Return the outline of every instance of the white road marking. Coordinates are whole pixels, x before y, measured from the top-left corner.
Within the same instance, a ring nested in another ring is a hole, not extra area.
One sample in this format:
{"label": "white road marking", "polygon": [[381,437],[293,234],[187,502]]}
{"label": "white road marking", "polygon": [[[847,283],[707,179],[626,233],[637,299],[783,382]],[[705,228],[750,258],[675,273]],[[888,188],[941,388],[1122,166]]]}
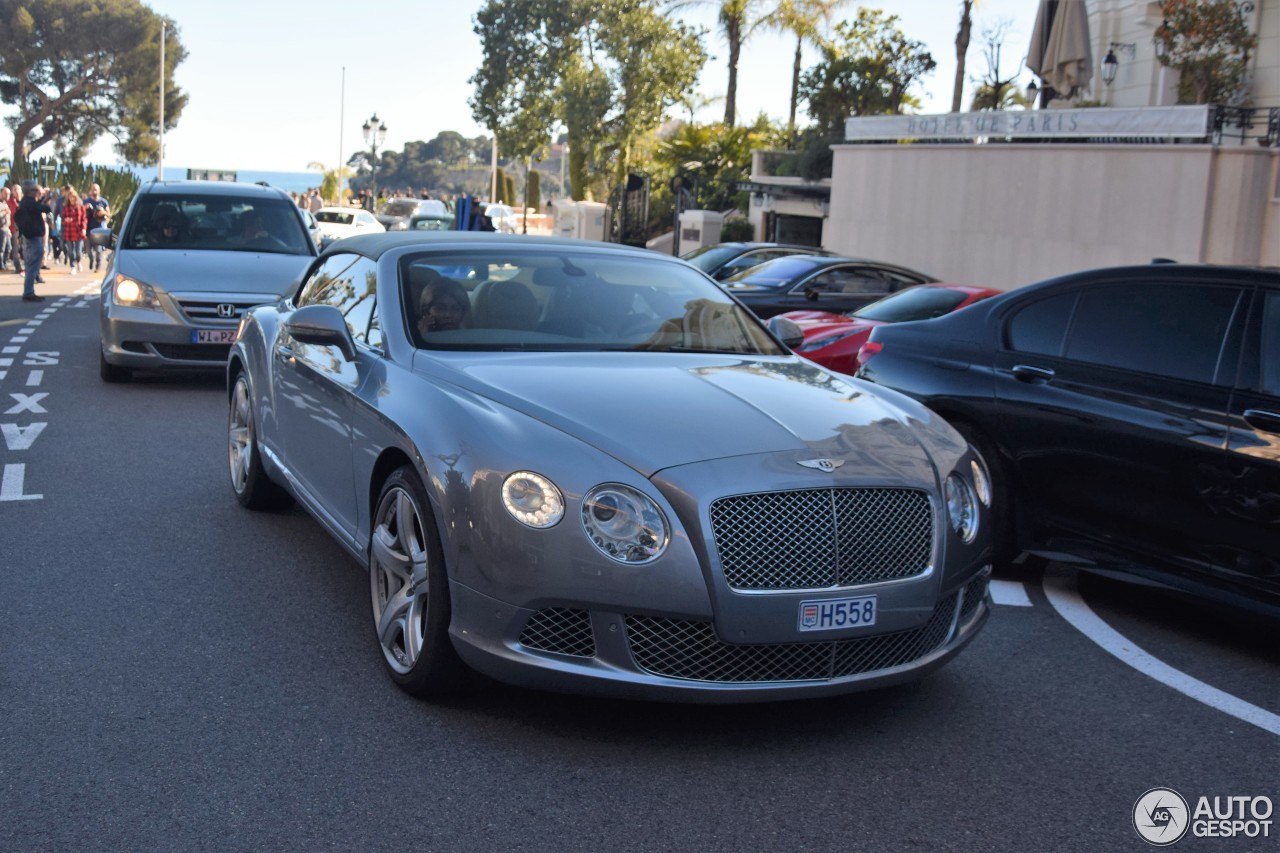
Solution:
{"label": "white road marking", "polygon": [[1,349],[0,348],[0,352],[7,354],[15,354],[20,351],[20,347],[14,346],[8,346]]}
{"label": "white road marking", "polygon": [[1138,647],[1099,618],[1080,597],[1075,585],[1075,575],[1067,568],[1055,565],[1050,567],[1044,577],[1044,589],[1051,604],[1059,614],[1089,639],[1106,651],[1140,672],[1193,699],[1274,734],[1280,735],[1280,716],[1202,682],[1164,663]]}
{"label": "white road marking", "polygon": [[11,451],[27,450],[48,424],[44,422],[34,422],[25,427],[10,423],[0,424],[0,433],[3,437],[7,449]]}
{"label": "white road marking", "polygon": [[33,370],[29,372],[26,384],[29,387],[38,387],[42,382],[43,374],[43,370]]}
{"label": "white road marking", "polygon": [[10,339],[10,343],[19,344],[24,343],[28,340],[28,336],[23,335],[21,336],[16,336]]}
{"label": "white road marking", "polygon": [[3,473],[0,477],[0,502],[9,501],[38,500],[43,499],[43,494],[24,494],[25,464],[4,464]]}
{"label": "white road marking", "polygon": [[48,396],[50,392],[41,392],[29,395],[21,393],[12,393],[8,395],[16,401],[15,405],[3,413],[7,415],[16,414],[26,411],[36,414],[43,414],[48,412],[39,404],[41,400]]}
{"label": "white road marking", "polygon": [[1025,587],[1020,581],[992,580],[989,585],[990,590],[994,603],[1009,606],[1030,607],[1034,605],[1025,591]]}

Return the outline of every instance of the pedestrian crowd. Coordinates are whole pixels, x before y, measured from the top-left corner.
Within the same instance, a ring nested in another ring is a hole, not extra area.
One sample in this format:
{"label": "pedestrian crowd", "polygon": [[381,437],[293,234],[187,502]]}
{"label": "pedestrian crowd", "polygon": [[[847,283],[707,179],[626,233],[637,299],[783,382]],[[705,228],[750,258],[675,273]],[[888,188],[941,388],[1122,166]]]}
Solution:
{"label": "pedestrian crowd", "polygon": [[72,273],[79,273],[86,260],[92,272],[101,268],[103,254],[102,247],[84,247],[88,231],[108,225],[112,212],[97,183],[92,183],[84,196],[68,183],[59,189],[41,187],[37,181],[29,179],[18,183],[11,182],[0,189],[0,261],[0,270],[24,275],[22,300],[42,302],[43,298],[35,293],[35,285],[44,282],[41,271],[51,269],[50,261],[66,265]]}

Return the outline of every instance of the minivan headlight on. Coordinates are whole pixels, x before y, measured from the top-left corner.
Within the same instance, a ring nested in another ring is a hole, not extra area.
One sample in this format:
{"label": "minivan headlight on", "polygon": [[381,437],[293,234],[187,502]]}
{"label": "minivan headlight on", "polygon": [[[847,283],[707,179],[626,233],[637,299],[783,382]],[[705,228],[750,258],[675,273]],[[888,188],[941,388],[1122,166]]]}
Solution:
{"label": "minivan headlight on", "polygon": [[582,505],[582,523],[587,536],[601,553],[613,560],[629,564],[643,564],[656,559],[665,549],[669,540],[668,524],[661,510],[654,501],[642,493],[628,486],[614,483],[597,486],[584,497]]}
{"label": "minivan headlight on", "polygon": [[552,527],[564,516],[564,500],[557,487],[547,478],[529,471],[517,471],[508,476],[502,485],[502,501],[508,512],[519,522],[530,527],[540,529]]}
{"label": "minivan headlight on", "polygon": [[979,522],[977,499],[973,489],[965,479],[956,473],[951,473],[944,482],[944,493],[948,518],[953,529],[961,538],[963,542],[967,544],[973,541],[977,533]]}
{"label": "minivan headlight on", "polygon": [[124,306],[145,308],[160,310],[161,306],[155,290],[151,285],[140,283],[123,275],[117,274],[113,290],[113,296],[116,303]]}

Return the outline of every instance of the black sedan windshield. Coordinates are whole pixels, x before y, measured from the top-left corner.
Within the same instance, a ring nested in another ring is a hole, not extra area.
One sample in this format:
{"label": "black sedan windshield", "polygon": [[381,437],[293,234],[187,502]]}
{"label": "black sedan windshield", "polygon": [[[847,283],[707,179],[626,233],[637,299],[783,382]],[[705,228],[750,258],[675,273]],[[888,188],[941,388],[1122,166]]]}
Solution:
{"label": "black sedan windshield", "polygon": [[782,287],[807,274],[823,262],[810,256],[796,255],[774,259],[751,268],[726,280],[726,284],[731,285],[737,284],[768,288]]}
{"label": "black sedan windshield", "polygon": [[697,272],[672,261],[593,253],[525,249],[502,253],[469,251],[419,253],[403,258],[400,267],[401,290],[414,341],[427,349],[582,351],[687,351],[761,355],[786,354],[755,318]]}

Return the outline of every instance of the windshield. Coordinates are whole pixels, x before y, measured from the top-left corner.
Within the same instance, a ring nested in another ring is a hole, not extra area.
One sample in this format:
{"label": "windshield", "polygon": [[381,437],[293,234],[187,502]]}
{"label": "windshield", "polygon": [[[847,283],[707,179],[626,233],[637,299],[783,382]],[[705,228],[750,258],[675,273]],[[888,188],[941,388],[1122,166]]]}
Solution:
{"label": "windshield", "polygon": [[410,230],[435,231],[439,231],[452,230],[454,219],[453,215],[446,215],[444,216],[423,216],[413,217],[410,221]]}
{"label": "windshield", "polygon": [[952,311],[968,297],[967,293],[946,288],[918,286],[906,289],[877,301],[849,315],[855,318],[891,323],[927,319],[943,315]]}
{"label": "windshield", "polygon": [[320,210],[315,215],[316,220],[321,223],[350,225],[354,220],[354,213],[339,211]]}
{"label": "windshield", "polygon": [[403,217],[407,217],[418,211],[418,205],[416,201],[408,200],[401,200],[399,201],[390,201],[384,204],[379,212],[384,216]]}
{"label": "windshield", "polygon": [[491,351],[515,350],[708,352],[759,355],[782,355],[786,353],[761,326],[760,322],[699,273],[668,260],[579,251],[525,249],[499,253],[486,251],[425,252],[405,257],[400,264],[400,287],[416,344],[427,349]]}
{"label": "windshield", "polygon": [[711,272],[739,254],[743,251],[740,247],[726,246],[718,246],[714,245],[697,249],[682,256],[682,258],[705,272]]}
{"label": "windshield", "polygon": [[121,244],[123,249],[140,250],[159,249],[245,251],[300,255],[311,254],[311,240],[305,231],[295,205],[286,200],[192,194],[188,195],[150,194],[138,198]]}
{"label": "windshield", "polygon": [[760,287],[774,287],[787,284],[811,271],[822,262],[810,256],[794,255],[772,260],[750,268],[727,279],[725,283],[729,285],[742,284]]}

